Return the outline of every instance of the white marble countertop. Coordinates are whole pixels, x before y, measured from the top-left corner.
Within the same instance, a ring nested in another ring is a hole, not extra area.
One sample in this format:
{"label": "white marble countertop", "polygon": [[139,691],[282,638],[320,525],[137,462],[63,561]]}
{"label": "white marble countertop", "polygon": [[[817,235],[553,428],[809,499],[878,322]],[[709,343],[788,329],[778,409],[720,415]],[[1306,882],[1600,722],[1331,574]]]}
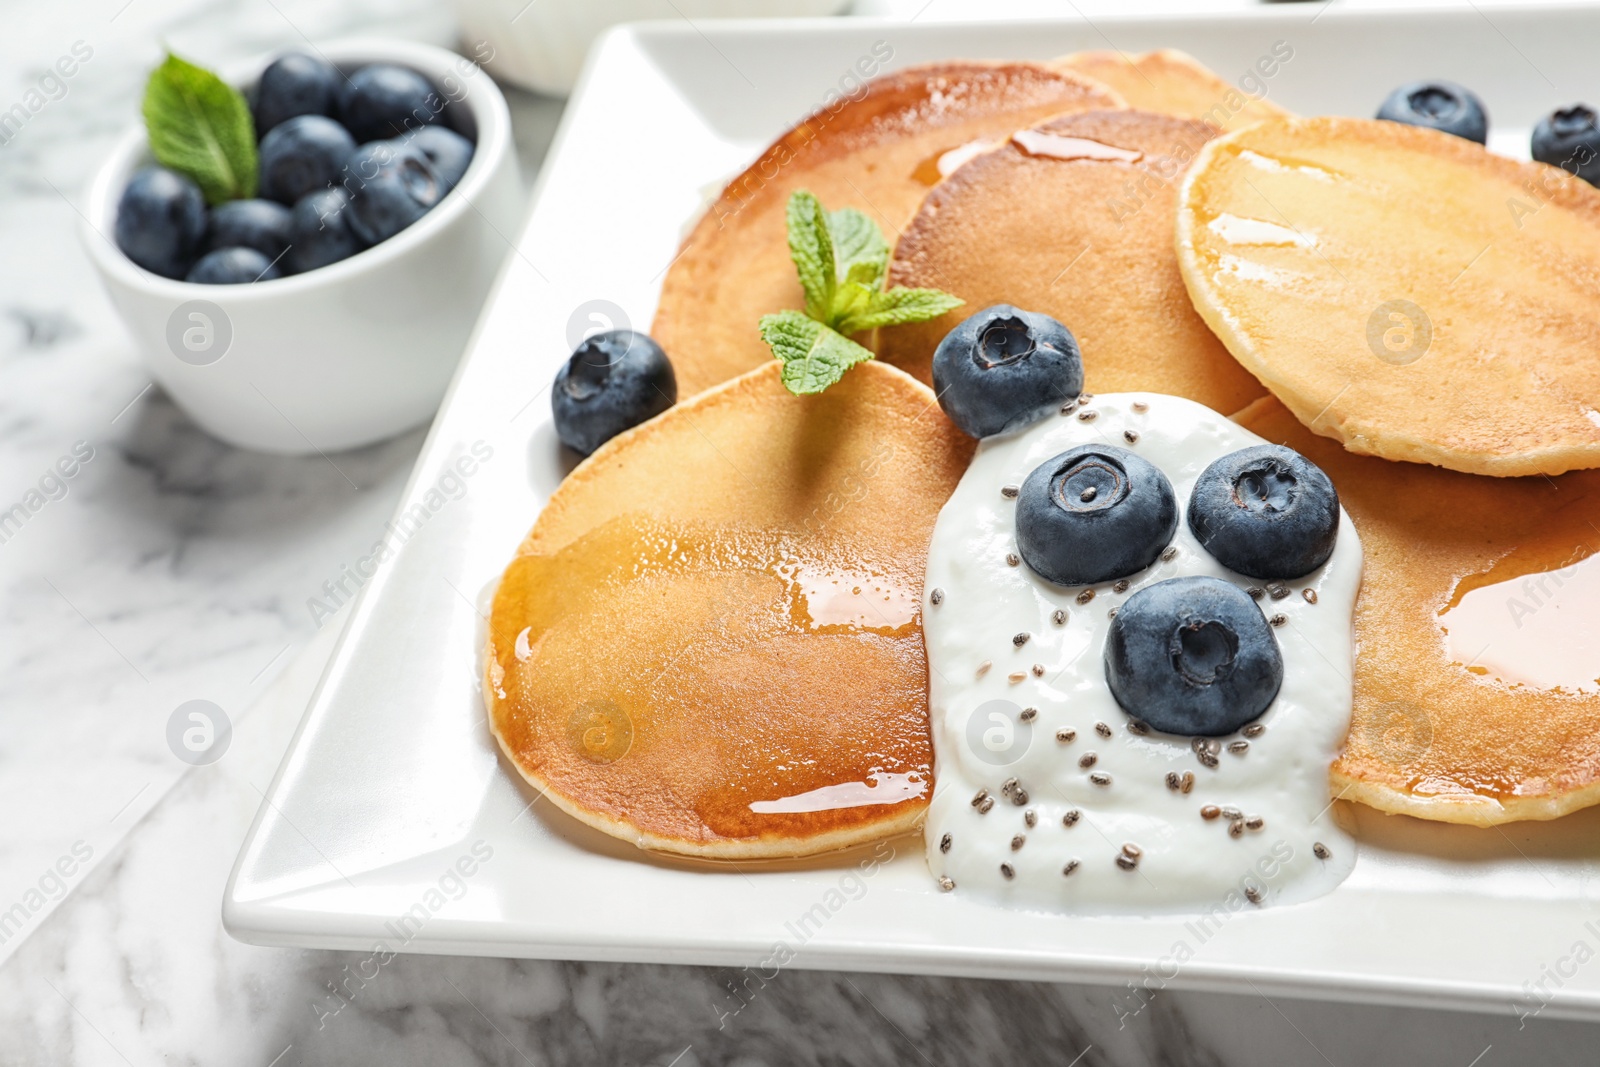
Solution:
{"label": "white marble countertop", "polygon": [[[197,1063],[651,1063],[655,1064],[1080,1062],[1090,1064],[1594,1063],[1595,1027],[1502,1015],[1476,1016],[1253,998],[1163,992],[1134,1017],[1116,1010],[1120,990],[790,971],[733,1019],[716,970],[402,956],[369,981],[349,977],[357,955],[244,947],[221,931],[218,908],[225,877],[343,619],[316,622],[306,602],[371,542],[388,517],[423,438],[420,430],[329,462],[242,454],[205,437],[150,383],[76,239],[76,211],[92,170],[136,113],[139,88],[164,44],[215,66],[304,39],[361,31],[453,43],[453,16],[433,0],[70,0],[7,0],[0,44],[0,111],[22,98],[55,59],[81,40],[93,50],[77,75],[0,148],[0,511],[23,499],[61,455],[93,450],[80,473],[0,542],[0,812],[0,1064]],[[234,749],[217,765],[190,769],[167,750],[165,723],[176,705],[198,697],[218,703],[235,721]],[[559,102],[510,93],[525,177],[532,179],[560,112]],[[997,7],[958,0],[862,0],[857,9],[899,17],[952,17]],[[1019,0],[1013,11],[1063,10]],[[1116,4],[1064,5],[1091,14]]]}

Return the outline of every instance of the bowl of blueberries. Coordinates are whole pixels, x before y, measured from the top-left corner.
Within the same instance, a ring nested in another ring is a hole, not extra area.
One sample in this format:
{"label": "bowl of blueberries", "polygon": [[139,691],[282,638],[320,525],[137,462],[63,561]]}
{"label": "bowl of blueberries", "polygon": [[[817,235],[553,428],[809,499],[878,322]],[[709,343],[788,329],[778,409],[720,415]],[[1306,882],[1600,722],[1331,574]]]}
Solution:
{"label": "bowl of blueberries", "polygon": [[505,100],[486,73],[469,60],[443,49],[408,42],[351,40],[265,58],[225,79],[170,55],[151,77],[143,105],[144,120],[121,141],[94,181],[81,231],[84,243],[157,382],[206,431],[238,447],[281,453],[327,452],[370,444],[422,423],[435,412],[519,229],[523,200]]}

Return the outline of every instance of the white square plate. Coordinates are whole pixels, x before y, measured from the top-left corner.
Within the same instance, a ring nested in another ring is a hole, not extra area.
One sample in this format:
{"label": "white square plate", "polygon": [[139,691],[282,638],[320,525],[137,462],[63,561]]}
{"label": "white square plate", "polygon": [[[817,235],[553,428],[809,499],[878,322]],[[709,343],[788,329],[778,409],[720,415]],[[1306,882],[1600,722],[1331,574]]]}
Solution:
{"label": "white square plate", "polygon": [[947,57],[1049,57],[1077,49],[1181,47],[1235,80],[1281,40],[1295,52],[1269,82],[1271,98],[1301,113],[1370,114],[1389,87],[1421,77],[1454,78],[1485,98],[1503,151],[1524,153],[1530,124],[1554,106],[1600,98],[1592,42],[1600,38],[1600,10],[1487,8],[1449,12],[1345,12],[1319,3],[1225,17],[928,25],[859,20],[639,25],[608,34],[592,57],[540,180],[533,212],[429,439],[386,543],[400,550],[372,576],[238,861],[223,906],[228,930],[251,943],[559,958],[851,969],[1121,983],[1147,972],[1152,982],[1220,990],[1260,987],[1307,996],[1503,1009],[1542,980],[1550,1014],[1600,1017],[1600,968],[1572,969],[1574,944],[1600,945],[1591,871],[1600,851],[1600,811],[1484,832],[1347,809],[1362,850],[1354,875],[1333,894],[1310,903],[1238,914],[1209,931],[1178,918],[1113,920],[1009,912],[937,892],[916,839],[813,862],[719,867],[666,861],[584,828],[543,803],[501,762],[486,727],[477,684],[482,599],[564,472],[550,421],[547,386],[598,301],[611,301],[646,328],[663,273],[706,190],[737,170],[771,138],[842,86],[848,92],[857,60],[888,43],[892,68]]}

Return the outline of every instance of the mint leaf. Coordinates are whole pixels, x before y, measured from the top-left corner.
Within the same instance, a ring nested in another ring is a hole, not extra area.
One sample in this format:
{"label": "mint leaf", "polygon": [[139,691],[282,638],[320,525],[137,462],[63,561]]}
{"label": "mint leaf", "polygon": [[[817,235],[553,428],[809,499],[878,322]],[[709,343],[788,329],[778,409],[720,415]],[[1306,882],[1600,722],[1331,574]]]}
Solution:
{"label": "mint leaf", "polygon": [[887,270],[890,248],[877,225],[861,211],[847,207],[828,213],[828,227],[832,240],[837,269],[843,280],[856,282],[871,289],[879,289]]}
{"label": "mint leaf", "polygon": [[837,281],[833,245],[827,222],[827,215],[814,194],[801,190],[791,195],[786,211],[789,249],[805,296],[805,313],[817,321],[826,321],[833,303]]}
{"label": "mint leaf", "polygon": [[243,95],[206,70],[170,54],[151,75],[147,84],[142,108],[152,153],[159,163],[196,181],[210,204],[253,196],[257,188],[258,160],[252,118]]}
{"label": "mint leaf", "polygon": [[932,320],[963,304],[962,300],[936,289],[896,287],[887,291],[872,293],[865,307],[851,307],[835,325],[842,334],[853,334],[881,327]]}
{"label": "mint leaf", "polygon": [[845,336],[882,327],[935,319],[965,302],[940,290],[897,287],[883,291],[891,250],[880,229],[865,213],[850,207],[828,213],[812,193],[800,189],[791,194],[786,209],[789,247],[805,298],[805,311],[787,310],[760,318],[760,335],[783,365],[781,375],[785,387],[797,395],[819,393],[839,380],[852,365],[875,357],[871,351]]}
{"label": "mint leaf", "polygon": [[790,310],[764,316],[760,322],[762,337],[783,363],[781,375],[784,386],[796,396],[819,393],[837,382],[852,365],[873,358],[873,352],[798,311]]}

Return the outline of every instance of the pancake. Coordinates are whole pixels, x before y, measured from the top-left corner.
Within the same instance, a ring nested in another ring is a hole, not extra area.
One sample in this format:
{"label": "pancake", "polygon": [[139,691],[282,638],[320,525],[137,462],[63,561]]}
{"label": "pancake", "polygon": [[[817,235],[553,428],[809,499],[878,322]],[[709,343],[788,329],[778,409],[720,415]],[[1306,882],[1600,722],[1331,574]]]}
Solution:
{"label": "pancake", "polygon": [[1342,117],[1269,121],[1215,140],[1205,149],[1184,180],[1178,217],[1178,256],[1195,307],[1243,364],[1302,421],[1355,452],[1496,476],[1551,475],[1600,463],[1600,191],[1548,165],[1505,159],[1461,138],[1395,123]]}
{"label": "pancake", "polygon": [[829,211],[852,206],[869,214],[891,243],[939,175],[942,155],[985,138],[1001,138],[1059,112],[1121,106],[1114,94],[1075,75],[1024,62],[987,63],[953,61],[899,71],[868,82],[859,96],[813,114],[774,142],[743,174],[733,180],[692,230],[667,273],[651,333],[673,357],[681,395],[691,395],[772,359],[756,328],[761,315],[804,305],[787,244],[785,209],[789,195],[798,188],[811,190]]}
{"label": "pancake", "polygon": [[1213,132],[1201,123],[1141,111],[1092,111],[1052,119],[1034,130],[1063,154],[1141,155],[1134,161],[1029,155],[1016,141],[968,161],[931,191],[895,248],[888,279],[891,285],[938,286],[966,300],[966,305],[938,320],[882,331],[879,355],[927,382],[937,342],[962,318],[990,304],[1005,303],[1054,316],[1072,329],[1082,351],[1086,388],[1096,392],[1148,390],[1181,396],[1225,413],[1237,410],[1266,392],[1234,359],[1193,310],[1177,267],[1171,237],[1179,174]]}
{"label": "pancake", "polygon": [[1178,50],[1162,49],[1134,54],[1106,50],[1076,52],[1051,62],[1052,67],[1077,73],[1097,81],[1122,97],[1129,107],[1204,121],[1226,132],[1266,119],[1287,116],[1291,113],[1262,97],[1254,97],[1230,84],[1188,54]]}
{"label": "pancake", "polygon": [[781,386],[777,360],[682,404],[603,445],[563,481],[508,568],[494,597],[486,657],[486,702],[493,735],[522,776],[561,809],[591,826],[649,849],[728,859],[800,856],[859,844],[911,830],[923,816],[932,787],[926,664],[919,607],[927,545],[936,515],[964,471],[974,445],[947,422],[929,391],[890,366],[865,362],[822,395],[797,399]]}
{"label": "pancake", "polygon": [[1303,452],[1329,474],[1362,539],[1366,563],[1357,607],[1353,718],[1347,745],[1331,771],[1333,794],[1389,812],[1476,826],[1552,818],[1600,802],[1600,646],[1592,583],[1600,580],[1600,533],[1591,520],[1600,513],[1600,472],[1573,472],[1554,478],[1490,478],[1354,455],[1303,427],[1280,402],[1268,397],[1235,417],[1246,429]]}

